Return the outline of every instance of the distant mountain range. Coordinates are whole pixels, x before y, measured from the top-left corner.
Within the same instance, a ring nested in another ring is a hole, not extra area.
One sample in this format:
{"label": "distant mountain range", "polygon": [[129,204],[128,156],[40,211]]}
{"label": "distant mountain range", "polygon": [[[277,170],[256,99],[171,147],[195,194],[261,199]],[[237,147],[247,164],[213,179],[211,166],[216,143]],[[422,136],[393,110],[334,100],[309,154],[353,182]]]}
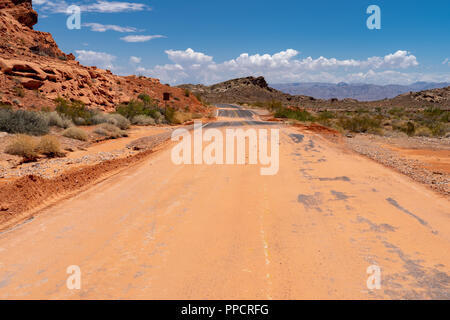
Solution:
{"label": "distant mountain range", "polygon": [[[209,86],[198,84],[185,84],[177,87],[187,90],[200,97],[206,102],[213,103],[225,103],[250,104],[258,102],[269,102],[276,101],[281,103],[286,106],[296,106],[310,108],[320,107],[335,108],[385,107],[392,107],[397,106],[408,107],[442,106],[447,108],[450,107],[450,85],[445,88],[421,90],[419,88],[439,86],[444,84],[418,83],[405,87],[400,91],[396,91],[395,95],[399,92],[405,92],[392,98],[384,99],[387,93],[384,93],[382,99],[375,101],[360,101],[350,98],[345,98],[337,99],[335,94],[329,95],[333,98],[320,98],[304,95],[286,93],[285,85],[279,90],[270,87],[263,77],[248,77],[230,80]],[[340,84],[336,85],[328,84],[317,84],[316,82],[315,86],[321,86],[325,88],[346,88],[350,93],[352,88],[358,88],[362,95],[364,90],[370,92],[371,88],[379,87],[384,88],[393,86],[356,85]],[[304,94],[312,95],[314,93],[309,92]],[[403,86],[396,86],[399,90]]]}
{"label": "distant mountain range", "polygon": [[450,83],[417,82],[410,85],[385,85],[363,84],[356,84],[340,83],[336,84],[330,83],[299,83],[277,84],[271,84],[271,87],[286,93],[293,95],[299,95],[310,96],[319,99],[326,99],[326,100],[334,98],[341,99],[349,98],[361,101],[372,101],[381,100],[386,98],[390,99],[402,94],[412,92],[416,92],[433,89],[446,87],[450,86]]}

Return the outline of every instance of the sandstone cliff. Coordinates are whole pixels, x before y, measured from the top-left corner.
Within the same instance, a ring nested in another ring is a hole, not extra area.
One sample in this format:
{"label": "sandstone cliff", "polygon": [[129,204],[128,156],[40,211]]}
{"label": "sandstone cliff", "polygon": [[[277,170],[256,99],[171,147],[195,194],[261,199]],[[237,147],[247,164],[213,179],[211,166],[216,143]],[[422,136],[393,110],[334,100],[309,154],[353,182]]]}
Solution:
{"label": "sandstone cliff", "polygon": [[[37,23],[37,13],[33,10],[31,0],[0,0],[0,103],[15,106],[13,107],[38,109],[44,107],[53,107],[53,100],[58,97],[82,101],[89,107],[111,112],[117,104],[125,103],[137,97],[141,92],[149,95],[162,106],[168,105],[178,109],[184,109],[189,106],[190,111],[202,112],[205,107],[193,96],[185,97],[184,90],[163,85],[156,79],[132,76],[124,77],[114,75],[110,71],[80,65],[72,54],[66,54],[60,50],[50,33],[42,32],[33,30],[33,26]],[[164,102],[163,93],[170,93],[171,100]]]}

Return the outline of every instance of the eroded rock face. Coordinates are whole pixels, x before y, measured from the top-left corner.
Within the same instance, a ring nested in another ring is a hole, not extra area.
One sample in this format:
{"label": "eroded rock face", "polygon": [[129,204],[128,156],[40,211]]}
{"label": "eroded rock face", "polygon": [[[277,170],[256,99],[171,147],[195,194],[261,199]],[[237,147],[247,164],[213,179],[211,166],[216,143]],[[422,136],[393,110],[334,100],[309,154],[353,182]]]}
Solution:
{"label": "eroded rock face", "polygon": [[[146,93],[162,106],[167,105],[183,110],[188,106],[191,111],[202,112],[206,109],[193,95],[186,97],[183,90],[178,88],[173,88],[163,85],[156,79],[135,76],[125,77],[116,76],[109,71],[80,65],[72,54],[66,54],[60,50],[50,33],[32,30],[33,25],[37,22],[37,13],[32,9],[31,0],[0,0],[0,102],[18,107],[33,108],[54,107],[54,99],[61,97],[81,101],[89,107],[106,111],[113,111],[118,104],[127,102],[137,97],[140,93]],[[163,93],[170,93],[171,100],[167,102],[163,101]]]}
{"label": "eroded rock face", "polygon": [[37,12],[33,10],[32,5],[32,0],[0,0],[0,10],[8,13],[14,17],[18,22],[29,28],[33,28],[33,27],[38,21],[38,16]]}

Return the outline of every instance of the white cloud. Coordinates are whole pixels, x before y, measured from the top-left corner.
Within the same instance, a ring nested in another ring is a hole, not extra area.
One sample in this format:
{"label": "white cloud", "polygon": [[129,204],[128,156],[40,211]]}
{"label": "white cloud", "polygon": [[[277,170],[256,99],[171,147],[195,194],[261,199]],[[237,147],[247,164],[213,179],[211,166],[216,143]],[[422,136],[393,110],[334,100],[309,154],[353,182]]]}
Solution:
{"label": "white cloud", "polygon": [[130,58],[130,63],[134,64],[138,64],[141,63],[142,59],[143,58],[132,56]]}
{"label": "white cloud", "polygon": [[98,1],[95,3],[81,6],[81,10],[87,12],[115,13],[120,12],[141,11],[148,10],[152,10],[146,4],[138,3],[121,2],[115,1]]}
{"label": "white cloud", "polygon": [[100,68],[114,70],[115,68],[113,63],[116,59],[116,57],[110,54],[106,53],[87,50],[76,50],[76,57],[79,62],[86,65],[95,66]]}
{"label": "white cloud", "polygon": [[446,58],[442,63],[443,65],[447,64],[450,65],[450,59],[448,58]]}
{"label": "white cloud", "polygon": [[98,23],[86,23],[82,24],[83,27],[87,27],[91,29],[91,31],[98,32],[114,31],[123,33],[126,32],[135,32],[139,31],[136,28],[132,27],[125,27],[114,25],[105,25]]}
{"label": "white cloud", "polygon": [[65,0],[33,0],[33,5],[39,6],[41,10],[53,13],[66,13],[66,9],[71,5],[76,5],[80,6],[82,12],[114,13],[125,12],[130,12],[147,11],[152,9],[147,5],[142,3],[138,3],[119,1],[114,1],[98,0],[92,3],[86,4],[81,3],[81,1],[73,2],[72,0],[69,5]]}
{"label": "white cloud", "polygon": [[165,38],[165,36],[161,35],[130,35],[125,37],[119,38],[122,40],[126,42],[132,43],[145,42],[155,39],[160,38]]}
{"label": "white cloud", "polygon": [[390,54],[384,57],[383,61],[379,67],[380,68],[384,68],[382,67],[389,68],[387,67],[398,68],[405,68],[417,66],[418,64],[416,57],[412,55],[409,52],[400,50],[393,54]]}
{"label": "white cloud", "polygon": [[322,56],[317,58],[307,57],[302,59],[296,58],[300,54],[297,50],[289,49],[273,54],[253,54],[243,53],[236,58],[217,64],[212,57],[190,48],[186,50],[166,50],[168,57],[174,64],[161,65],[150,69],[143,69],[146,75],[160,78],[162,81],[176,84],[182,82],[191,82],[208,84],[233,78],[247,76],[265,76],[269,82],[293,82],[318,81],[329,82],[352,81],[371,81],[383,83],[387,81],[396,83],[397,78],[404,82],[421,77],[417,73],[413,76],[408,73],[401,73],[394,70],[412,68],[418,66],[417,58],[409,52],[400,50],[382,57],[371,57],[364,60],[327,58]]}
{"label": "white cloud", "polygon": [[183,64],[202,64],[212,62],[213,58],[204,54],[199,52],[195,52],[193,49],[189,48],[184,51],[182,51],[166,50],[165,52],[168,56],[170,60],[176,63]]}

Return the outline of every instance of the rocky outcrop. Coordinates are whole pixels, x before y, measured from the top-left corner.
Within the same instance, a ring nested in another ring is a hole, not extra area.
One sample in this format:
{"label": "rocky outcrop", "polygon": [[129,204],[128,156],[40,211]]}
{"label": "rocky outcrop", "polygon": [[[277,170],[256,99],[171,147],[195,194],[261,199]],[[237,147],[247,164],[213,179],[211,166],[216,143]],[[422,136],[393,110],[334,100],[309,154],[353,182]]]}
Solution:
{"label": "rocky outcrop", "polygon": [[436,89],[423,91],[419,92],[411,93],[410,96],[417,101],[425,101],[433,103],[441,104],[445,104],[450,107],[450,87],[445,87],[447,88]]}
{"label": "rocky outcrop", "polygon": [[[171,106],[178,109],[184,109],[188,108],[196,112],[201,112],[205,110],[202,104],[192,95],[186,96],[184,90],[163,85],[156,79],[135,76],[121,77],[113,74],[109,71],[80,65],[72,54],[66,54],[60,50],[50,33],[36,31],[31,29],[37,20],[37,13],[32,9],[31,1],[21,0],[0,0],[0,103],[12,105],[16,107],[32,108],[53,107],[53,100],[59,97],[81,101],[89,107],[106,111],[113,111],[116,105],[130,101],[142,93],[148,94],[161,106]],[[164,93],[169,93],[170,101],[163,101]]]}
{"label": "rocky outcrop", "polygon": [[286,105],[302,104],[308,102],[315,101],[314,98],[303,96],[292,96],[290,95],[269,87],[264,77],[248,77],[230,80],[210,86],[185,84],[179,86],[180,88],[187,89],[200,96],[208,102],[213,103],[223,102],[224,103],[247,103],[262,102],[279,101]]}
{"label": "rocky outcrop", "polygon": [[20,23],[27,27],[32,29],[34,25],[38,22],[38,16],[37,12],[33,10],[32,5],[32,0],[0,0],[0,11],[8,13],[13,17]]}

